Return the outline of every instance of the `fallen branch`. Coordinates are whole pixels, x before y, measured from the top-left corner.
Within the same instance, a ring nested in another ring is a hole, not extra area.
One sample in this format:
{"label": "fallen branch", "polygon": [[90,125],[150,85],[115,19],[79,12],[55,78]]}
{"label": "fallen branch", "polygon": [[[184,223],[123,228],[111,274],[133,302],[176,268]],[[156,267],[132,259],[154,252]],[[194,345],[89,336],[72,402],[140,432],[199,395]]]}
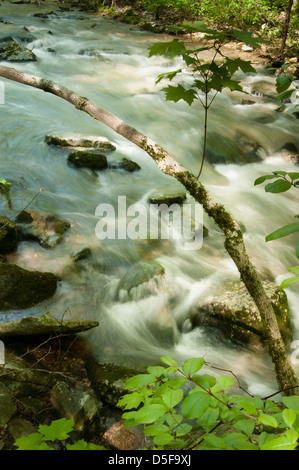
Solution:
{"label": "fallen branch", "polygon": [[87,113],[94,119],[101,122],[142,149],[154,160],[162,172],[173,177],[181,183],[195,200],[202,205],[204,210],[215,222],[223,232],[225,237],[224,246],[234,262],[249,293],[257,306],[264,325],[264,336],[270,355],[275,366],[276,375],[279,387],[288,395],[292,389],[294,395],[297,391],[298,382],[292,367],[288,359],[285,345],[282,339],[272,304],[268,298],[255,268],[248,257],[240,227],[223,205],[217,203],[211,195],[197,178],[189,171],[177,162],[160,146],[152,140],[122,120],[77,93],[49,80],[18,71],[10,67],[0,66],[0,76],[30,86],[37,88],[61,98],[72,104],[78,109]]}

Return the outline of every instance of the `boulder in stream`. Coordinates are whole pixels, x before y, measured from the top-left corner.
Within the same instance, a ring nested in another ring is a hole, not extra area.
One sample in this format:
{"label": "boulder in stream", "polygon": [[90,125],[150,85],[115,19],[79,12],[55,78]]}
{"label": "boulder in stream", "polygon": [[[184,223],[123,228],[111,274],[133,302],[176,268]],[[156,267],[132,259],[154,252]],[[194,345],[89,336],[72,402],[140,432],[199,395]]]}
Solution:
{"label": "boulder in stream", "polygon": [[48,145],[52,145],[64,148],[68,148],[80,150],[81,149],[95,149],[109,152],[115,150],[116,148],[107,138],[103,137],[98,137],[90,136],[86,137],[82,136],[64,136],[46,135],[45,140]]}
{"label": "boulder in stream", "polygon": [[16,224],[7,217],[5,216],[0,216],[0,254],[6,254],[16,249],[18,244],[18,232]]}
{"label": "boulder in stream", "polygon": [[[215,328],[231,341],[249,347],[258,351],[264,351],[263,329],[261,317],[256,306],[242,282],[236,282],[225,286],[202,304],[195,308],[191,315],[192,327],[201,326]],[[290,315],[286,293],[282,291],[273,283],[267,281],[263,281],[264,288],[273,306],[281,333],[287,347],[292,340],[292,333],[290,319]]]}
{"label": "boulder in stream", "polygon": [[0,322],[0,339],[30,336],[48,336],[60,334],[66,335],[67,334],[73,334],[80,333],[96,327],[100,324],[96,321],[84,320],[73,320],[57,319],[50,317],[38,317],[28,316],[18,320],[4,322]]}
{"label": "boulder in stream", "polygon": [[117,160],[110,163],[109,164],[109,168],[114,169],[122,169],[129,172],[134,172],[140,170],[141,168],[137,163],[127,158],[122,158],[121,160]]}
{"label": "boulder in stream", "polygon": [[28,271],[14,264],[6,263],[0,263],[0,310],[20,309],[29,308],[54,295],[57,287],[57,277],[52,273],[46,272]]}
{"label": "boulder in stream", "polygon": [[148,198],[148,202],[152,204],[165,204],[169,206],[173,204],[182,204],[186,199],[186,191],[182,190],[167,190],[161,189],[163,190],[159,190],[152,192]]}
{"label": "boulder in stream", "polygon": [[64,233],[70,228],[70,224],[52,215],[44,216],[32,210],[23,210],[16,219],[16,223],[20,234],[20,238],[24,240],[37,240],[42,247],[46,249],[52,249],[62,242]]}
{"label": "boulder in stream", "polygon": [[75,151],[70,153],[68,157],[68,163],[78,168],[88,168],[95,171],[99,171],[108,168],[108,165],[106,156],[97,152],[93,151]]}
{"label": "boulder in stream", "polygon": [[130,269],[123,277],[120,281],[117,288],[117,298],[122,301],[127,301],[132,299],[136,300],[152,294],[157,288],[165,271],[163,267],[155,260],[140,261]]}
{"label": "boulder in stream", "polygon": [[37,61],[35,54],[30,50],[24,46],[20,44],[13,39],[10,41],[0,42],[0,60],[4,61],[15,62],[33,62]]}

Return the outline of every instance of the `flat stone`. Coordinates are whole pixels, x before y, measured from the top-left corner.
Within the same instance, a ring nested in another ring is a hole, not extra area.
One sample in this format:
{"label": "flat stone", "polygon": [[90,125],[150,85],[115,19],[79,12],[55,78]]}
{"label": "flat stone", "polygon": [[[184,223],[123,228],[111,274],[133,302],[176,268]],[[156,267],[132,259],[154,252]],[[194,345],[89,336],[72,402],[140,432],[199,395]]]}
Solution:
{"label": "flat stone", "polygon": [[49,318],[32,317],[28,316],[19,320],[4,322],[0,322],[0,338],[19,337],[37,335],[46,335],[48,336],[59,333],[64,334],[72,334],[81,333],[99,325],[98,321],[80,320],[60,320],[49,317]]}
{"label": "flat stone", "polygon": [[33,426],[32,423],[27,420],[20,417],[14,417],[14,418],[10,420],[8,427],[9,432],[15,440],[20,438],[24,436],[28,436],[33,433],[36,432],[36,427]]}
{"label": "flat stone", "polygon": [[0,310],[19,309],[29,308],[54,295],[57,287],[57,278],[53,273],[30,271],[24,269],[16,265],[7,263],[0,263]]}
{"label": "flat stone", "polygon": [[152,280],[163,275],[165,272],[164,268],[157,262],[154,260],[147,261],[142,261],[138,263],[129,270],[123,277],[120,281],[118,287],[119,294],[121,291],[125,291],[129,294],[132,289],[136,288],[140,285]]}
{"label": "flat stone", "polygon": [[129,159],[125,158],[109,163],[109,168],[114,169],[122,169],[129,172],[134,172],[140,170],[141,168],[137,163]]}
{"label": "flat stone", "polygon": [[64,136],[46,135],[45,140],[47,144],[65,148],[88,149],[95,149],[103,151],[108,151],[106,152],[114,151],[116,148],[107,138],[103,137],[97,137],[91,136],[87,137],[79,136]]}
{"label": "flat stone", "polygon": [[17,410],[17,409],[12,398],[10,393],[3,388],[5,387],[1,387],[0,392],[0,428],[6,425],[15,414]]}
{"label": "flat stone", "polygon": [[186,192],[181,190],[161,190],[157,191],[154,191],[148,198],[148,202],[154,204],[165,204],[169,206],[173,204],[182,204],[186,199]]}

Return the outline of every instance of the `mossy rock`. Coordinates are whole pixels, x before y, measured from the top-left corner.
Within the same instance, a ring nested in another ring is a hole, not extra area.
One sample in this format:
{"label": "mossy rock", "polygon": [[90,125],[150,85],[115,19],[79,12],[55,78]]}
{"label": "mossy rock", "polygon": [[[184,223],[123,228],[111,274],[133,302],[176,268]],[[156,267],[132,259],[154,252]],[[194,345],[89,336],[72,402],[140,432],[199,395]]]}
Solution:
{"label": "mossy rock", "polygon": [[0,42],[0,60],[14,62],[33,62],[38,61],[34,53],[22,45],[17,43],[17,42],[13,40],[9,42]]}
{"label": "mossy rock", "polygon": [[148,202],[152,204],[165,204],[169,206],[173,204],[181,204],[185,201],[187,196],[185,191],[179,190],[158,190],[160,191],[156,191],[152,192],[148,198]]}
{"label": "mossy rock", "polygon": [[139,262],[128,271],[119,282],[117,290],[117,294],[120,299],[124,301],[129,300],[132,293],[134,291],[141,285],[145,285],[144,289],[142,289],[142,297],[150,295],[151,289],[146,287],[146,285],[150,280],[157,284],[160,278],[165,274],[165,270],[159,263],[154,260],[150,260],[148,261],[143,261]]}
{"label": "mossy rock", "polygon": [[18,232],[16,224],[9,219],[5,216],[0,216],[0,254],[5,254],[9,253],[13,251],[17,248],[18,242]]}
{"label": "mossy rock", "polygon": [[89,136],[91,137],[74,136],[68,137],[70,136],[64,136],[46,135],[45,140],[47,144],[64,148],[74,148],[78,149],[82,148],[87,149],[95,149],[103,151],[108,151],[106,152],[114,151],[116,148],[107,138],[103,137],[97,137]]}
{"label": "mossy rock", "polygon": [[23,210],[16,219],[16,221],[19,231],[21,240],[37,240],[42,247],[46,249],[52,249],[62,242],[64,233],[71,227],[69,223],[60,219],[53,215],[49,215],[43,216],[35,211],[27,210]]}
{"label": "mossy rock", "polygon": [[30,271],[24,269],[14,264],[2,263],[0,266],[0,310],[20,309],[29,308],[54,295],[57,287],[57,278],[53,273]]}
{"label": "mossy rock", "polygon": [[109,167],[108,166],[107,159],[105,155],[99,153],[86,151],[77,151],[69,153],[71,154],[68,157],[68,163],[77,168],[88,168],[95,171],[103,170]]}
{"label": "mossy rock", "polygon": [[[193,327],[200,326],[215,328],[231,341],[254,349],[258,351],[263,351],[265,347],[264,341],[262,320],[258,310],[247,290],[242,282],[228,284],[218,290],[216,294],[192,311],[191,316],[191,320]],[[292,340],[292,333],[289,308],[285,292],[281,290],[273,283],[264,280],[263,285],[268,296],[273,306],[274,310],[283,339],[288,348]]]}

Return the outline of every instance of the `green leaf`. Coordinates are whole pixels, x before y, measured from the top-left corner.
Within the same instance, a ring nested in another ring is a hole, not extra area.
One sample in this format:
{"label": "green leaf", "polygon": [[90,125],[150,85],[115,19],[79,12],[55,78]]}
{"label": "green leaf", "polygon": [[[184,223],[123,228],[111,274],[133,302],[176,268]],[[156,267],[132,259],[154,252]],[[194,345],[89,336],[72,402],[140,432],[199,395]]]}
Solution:
{"label": "green leaf", "polygon": [[136,412],[135,419],[136,423],[138,424],[145,423],[143,424],[150,423],[155,422],[155,421],[163,416],[167,411],[166,407],[164,405],[158,404],[150,404],[143,407],[139,410]]}
{"label": "green leaf", "polygon": [[203,392],[197,392],[191,394],[186,397],[182,405],[181,411],[183,416],[188,419],[200,418],[208,408],[210,404],[210,396]]}
{"label": "green leaf", "polygon": [[299,275],[299,266],[295,266],[293,267],[289,267],[288,270],[289,271],[295,274]]}
{"label": "green leaf", "polygon": [[88,443],[82,439],[77,441],[73,444],[66,444],[67,451],[68,450],[104,450],[106,449],[102,446],[93,444],[94,443]]}
{"label": "green leaf", "polygon": [[298,439],[299,435],[297,431],[290,429],[288,429],[285,433],[287,437],[291,444],[294,444]]}
{"label": "green leaf", "polygon": [[292,83],[293,76],[288,74],[289,75],[282,75],[276,78],[276,88],[278,93],[281,93],[288,89],[289,87]]}
{"label": "green leaf", "polygon": [[287,396],[282,398],[283,403],[287,408],[297,411],[295,412],[299,412],[299,396]]}
{"label": "green leaf", "polygon": [[280,286],[280,289],[283,290],[285,289],[291,285],[299,281],[299,276],[293,276],[295,277],[288,278],[283,281]]}
{"label": "green leaf", "polygon": [[299,179],[299,173],[297,172],[289,172],[288,175],[294,182],[296,180]]}
{"label": "green leaf", "polygon": [[258,438],[258,443],[261,448],[264,444],[265,444],[271,440],[275,437],[275,434],[272,433],[262,432]]}
{"label": "green leaf", "polygon": [[[295,252],[298,259],[299,257],[299,241],[297,241],[295,247]],[[299,272],[298,273],[299,275]]]}
{"label": "green leaf", "polygon": [[241,433],[237,432],[234,432],[223,436],[223,438],[228,448],[228,449],[243,450],[258,450],[256,446],[250,442],[248,441],[248,437]]}
{"label": "green leaf", "polygon": [[206,374],[202,374],[200,375],[194,375],[192,378],[196,383],[206,389],[210,389],[214,387],[216,384],[216,378],[213,376]]}
{"label": "green leaf", "polygon": [[169,426],[165,426],[167,425],[160,423],[156,423],[152,425],[150,425],[145,427],[144,432],[145,435],[148,436],[156,435],[158,433],[164,432],[164,433],[169,431]]}
{"label": "green leaf", "polygon": [[170,356],[163,356],[161,357],[160,358],[161,362],[162,362],[167,365],[175,367],[177,367],[177,362]]}
{"label": "green leaf", "polygon": [[170,42],[158,42],[154,44],[149,47],[149,57],[151,57],[155,55],[167,55],[171,58],[172,58],[178,55],[182,55],[186,50],[186,48],[183,42],[178,40],[179,39],[175,39]]}
{"label": "green leaf", "polygon": [[237,421],[233,424],[234,427],[242,432],[248,436],[249,436],[253,433],[255,425],[254,421],[252,419],[246,418],[248,419],[241,419]]}
{"label": "green leaf", "polygon": [[181,389],[177,389],[179,390],[172,390],[162,396],[162,398],[164,402],[168,408],[173,408],[182,400],[183,396],[183,390]]}
{"label": "green leaf", "polygon": [[204,442],[210,447],[219,450],[225,450],[228,448],[224,439],[220,437],[218,437],[214,434],[208,434],[204,436]]}
{"label": "green leaf", "polygon": [[136,389],[153,383],[156,381],[156,377],[154,375],[148,374],[139,374],[128,379],[125,383],[125,388],[132,389]]}
{"label": "green leaf", "polygon": [[253,37],[253,33],[252,33],[248,31],[243,31],[233,30],[233,33],[237,40],[255,48],[261,48],[260,44],[263,43],[267,43],[269,42],[265,40],[260,37]]}
{"label": "green leaf", "polygon": [[271,400],[267,400],[265,404],[265,411],[272,412],[276,412],[280,413],[281,411],[279,407],[273,402]]}
{"label": "green leaf", "polygon": [[149,366],[147,369],[148,373],[153,376],[155,377],[159,377],[164,374],[165,370],[165,368],[161,366]]}
{"label": "green leaf", "polygon": [[291,427],[294,423],[297,417],[297,413],[294,410],[290,409],[284,409],[283,412],[283,418],[288,427],[291,428]]}
{"label": "green leaf", "polygon": [[177,74],[182,72],[182,69],[180,69],[178,70],[166,73],[163,73],[157,76],[155,83],[156,84],[157,84],[164,78],[166,78],[170,80],[171,81]]}
{"label": "green leaf", "polygon": [[234,384],[235,380],[234,378],[225,376],[222,376],[218,378],[218,382],[220,386],[221,386],[223,390],[225,390],[230,387]]}
{"label": "green leaf", "polygon": [[168,85],[168,87],[162,89],[166,94],[166,100],[168,101],[172,101],[177,102],[180,100],[187,102],[190,106],[192,103],[196,98],[196,91],[193,89],[185,89],[182,85],[178,84],[180,85],[174,86]]}
{"label": "green leaf", "polygon": [[258,422],[264,424],[265,426],[269,426],[272,427],[277,428],[278,424],[276,419],[272,416],[267,414],[261,414],[258,418]]}
{"label": "green leaf", "polygon": [[183,363],[182,368],[183,372],[189,377],[196,373],[197,372],[201,369],[205,362],[206,361],[202,358],[190,358],[192,359],[188,359]]}
{"label": "green leaf", "polygon": [[73,429],[74,425],[74,419],[68,420],[65,418],[60,418],[62,419],[54,420],[49,426],[45,425],[40,425],[37,431],[44,435],[43,440],[47,441],[64,440],[68,438],[70,433]]}
{"label": "green leaf", "polygon": [[29,436],[24,436],[20,438],[15,441],[14,445],[18,447],[18,450],[54,450],[48,446],[44,441],[43,443],[43,437],[40,433],[36,432],[38,433],[33,433]]}
{"label": "green leaf", "polygon": [[268,441],[261,447],[261,450],[293,450],[296,448],[297,444],[292,444],[289,439],[285,436],[281,436],[276,438],[275,438]]}
{"label": "green leaf", "polygon": [[273,174],[271,175],[264,175],[256,179],[254,183],[254,186],[258,185],[262,183],[266,180],[277,178],[277,175]]}
{"label": "green leaf", "polygon": [[294,222],[296,223],[289,224],[278,229],[266,236],[266,242],[278,239],[284,237],[293,233],[299,231],[299,222]]}
{"label": "green leaf", "polygon": [[285,192],[286,191],[292,187],[292,184],[288,181],[281,179],[278,180],[272,183],[270,183],[265,186],[265,190],[266,192],[277,193]]}
{"label": "green leaf", "polygon": [[280,100],[281,101],[289,99],[296,90],[295,89],[291,89],[291,90],[286,91],[280,94],[275,97],[276,100]]}
{"label": "green leaf", "polygon": [[169,444],[174,440],[174,436],[169,433],[165,433],[161,432],[161,433],[156,434],[154,438],[153,437],[153,441],[156,445],[163,446]]}
{"label": "green leaf", "polygon": [[181,425],[177,427],[176,432],[176,436],[182,436],[188,433],[192,430],[192,426],[188,423],[182,423]]}
{"label": "green leaf", "polygon": [[204,412],[201,416],[199,416],[197,421],[198,425],[202,426],[207,427],[213,426],[216,422],[219,416],[219,410],[218,408],[214,408],[209,406]]}

